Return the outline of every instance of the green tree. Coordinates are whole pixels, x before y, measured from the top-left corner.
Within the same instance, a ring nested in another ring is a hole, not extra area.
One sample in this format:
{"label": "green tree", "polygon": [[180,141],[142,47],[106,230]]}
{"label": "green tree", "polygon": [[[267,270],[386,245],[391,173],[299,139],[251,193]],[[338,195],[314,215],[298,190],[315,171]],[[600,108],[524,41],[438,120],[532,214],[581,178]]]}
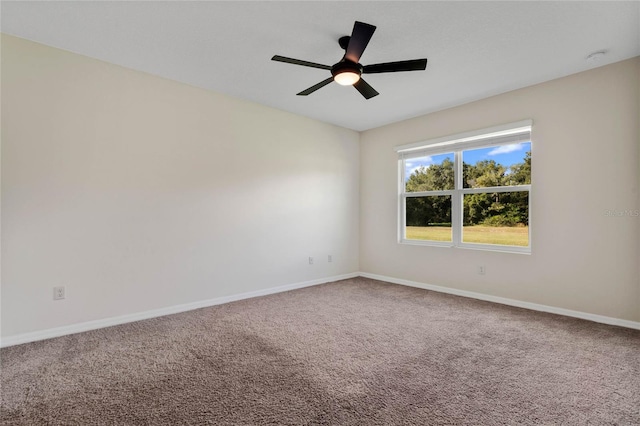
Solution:
{"label": "green tree", "polygon": [[463,164],[463,183],[465,188],[475,188],[496,186],[500,186],[504,184],[506,170],[506,167],[497,163],[493,160],[480,160],[475,165]]}
{"label": "green tree", "polygon": [[425,197],[407,197],[405,206],[406,220],[407,226],[429,226],[447,224],[451,224],[451,205],[450,196],[443,197],[437,196],[429,196]]}
{"label": "green tree", "polygon": [[524,162],[522,163],[515,164],[510,167],[510,172],[508,176],[508,185],[527,185],[531,184],[531,151],[526,152]]}
{"label": "green tree", "polygon": [[406,192],[417,192],[441,190],[449,190],[454,189],[454,164],[449,158],[445,158],[441,164],[434,164],[427,167],[422,166],[413,172],[407,181],[406,186]]}

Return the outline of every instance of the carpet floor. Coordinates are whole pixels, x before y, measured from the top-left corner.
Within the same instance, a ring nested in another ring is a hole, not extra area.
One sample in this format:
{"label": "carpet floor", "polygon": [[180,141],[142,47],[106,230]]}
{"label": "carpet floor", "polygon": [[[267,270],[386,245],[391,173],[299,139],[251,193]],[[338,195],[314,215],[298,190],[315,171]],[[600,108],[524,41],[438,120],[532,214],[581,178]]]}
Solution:
{"label": "carpet floor", "polygon": [[360,278],[338,282],[2,349],[0,424],[7,425],[513,425],[640,425],[640,331],[615,327]]}

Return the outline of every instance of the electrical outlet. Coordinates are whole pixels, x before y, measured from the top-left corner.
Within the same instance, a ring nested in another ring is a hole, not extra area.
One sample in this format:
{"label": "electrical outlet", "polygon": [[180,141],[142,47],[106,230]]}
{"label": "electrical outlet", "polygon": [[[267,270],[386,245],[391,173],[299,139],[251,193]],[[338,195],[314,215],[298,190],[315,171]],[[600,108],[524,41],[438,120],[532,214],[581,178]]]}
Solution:
{"label": "electrical outlet", "polygon": [[332,255],[328,255],[328,262],[331,263],[332,261]]}
{"label": "electrical outlet", "polygon": [[313,265],[314,263],[314,259],[313,257],[309,257],[309,265]]}
{"label": "electrical outlet", "polygon": [[486,273],[486,269],[484,265],[479,265],[477,269],[477,273],[480,275],[485,275]]}
{"label": "electrical outlet", "polygon": [[53,298],[54,300],[58,300],[65,299],[65,287],[63,286],[58,286],[53,288]]}

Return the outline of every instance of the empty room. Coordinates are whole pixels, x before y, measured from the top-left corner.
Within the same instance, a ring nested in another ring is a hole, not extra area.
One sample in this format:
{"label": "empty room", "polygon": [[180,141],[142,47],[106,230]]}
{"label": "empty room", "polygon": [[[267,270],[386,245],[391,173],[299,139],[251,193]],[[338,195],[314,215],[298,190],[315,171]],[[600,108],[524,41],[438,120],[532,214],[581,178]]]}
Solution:
{"label": "empty room", "polygon": [[2,1],[0,5],[1,147],[0,425],[640,425],[640,2],[234,1]]}

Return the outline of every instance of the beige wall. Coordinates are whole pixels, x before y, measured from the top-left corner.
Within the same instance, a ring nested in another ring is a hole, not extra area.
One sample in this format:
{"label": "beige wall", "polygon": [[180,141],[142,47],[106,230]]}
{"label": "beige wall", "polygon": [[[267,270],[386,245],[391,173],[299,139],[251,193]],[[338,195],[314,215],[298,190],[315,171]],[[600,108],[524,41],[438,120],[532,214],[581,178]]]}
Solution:
{"label": "beige wall", "polygon": [[[360,270],[364,272],[502,297],[634,321],[640,321],[640,281],[637,264],[640,260],[640,217],[606,217],[605,210],[639,210],[639,93],[640,57],[611,65],[364,132],[361,136]],[[395,146],[517,121],[533,118],[532,211],[532,255],[526,255],[448,248],[402,245],[397,243],[397,154],[392,150]],[[486,276],[477,275],[476,267],[486,265]]]}
{"label": "beige wall", "polygon": [[[8,36],[2,38],[2,337],[328,277],[358,271],[359,133]],[[68,297],[63,301],[52,301],[52,287],[65,284]],[[308,255],[317,257],[314,266],[308,265]]]}
{"label": "beige wall", "polygon": [[[2,36],[2,240],[1,303],[2,337],[139,312],[358,271],[465,290],[640,322],[640,217],[605,217],[605,210],[639,210],[640,58],[626,61],[370,131],[358,133],[8,36]],[[534,120],[532,237],[533,254],[527,255],[397,244],[397,159],[394,146],[530,118]],[[52,286],[66,285],[67,300],[52,301]],[[488,268],[485,277],[475,274],[480,263]],[[317,257],[315,266],[306,263],[309,255]],[[326,255],[333,254],[334,263],[326,263]]]}

